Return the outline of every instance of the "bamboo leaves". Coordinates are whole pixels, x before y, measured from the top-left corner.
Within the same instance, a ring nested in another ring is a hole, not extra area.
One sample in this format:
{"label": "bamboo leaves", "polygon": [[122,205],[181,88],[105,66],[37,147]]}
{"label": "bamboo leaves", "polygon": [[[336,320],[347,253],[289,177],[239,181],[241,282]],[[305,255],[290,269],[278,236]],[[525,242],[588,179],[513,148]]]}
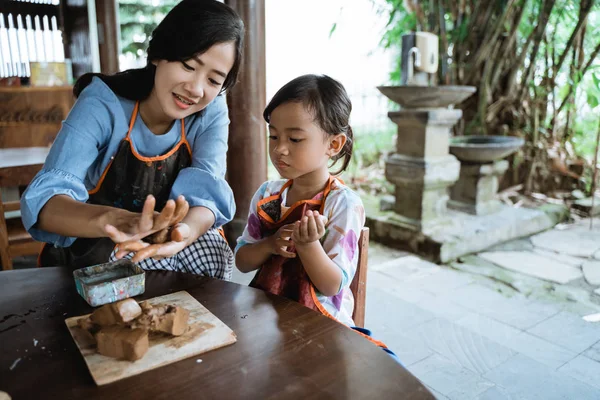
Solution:
{"label": "bamboo leaves", "polygon": [[[590,119],[583,110],[590,110],[586,106],[600,107],[600,96],[596,92],[598,75],[590,75],[594,68],[599,68],[600,48],[600,0],[422,0],[418,2],[423,13],[428,16],[429,31],[440,36],[440,66],[437,77],[440,84],[459,84],[477,86],[479,91],[462,105],[466,133],[509,134],[525,136],[529,142],[525,148],[537,149],[535,153],[525,151],[523,171],[511,175],[523,179],[528,176],[539,174],[552,175],[538,167],[547,160],[546,149],[565,146],[557,151],[567,153],[573,134],[582,135],[589,131]],[[389,27],[388,46],[399,45],[401,35],[409,31],[397,28],[412,16],[413,28],[417,26],[417,16],[404,8],[396,10],[394,20]],[[577,139],[577,144],[586,143],[588,154],[592,154],[595,137],[588,139]],[[387,4],[398,3],[402,0],[387,0]]]}

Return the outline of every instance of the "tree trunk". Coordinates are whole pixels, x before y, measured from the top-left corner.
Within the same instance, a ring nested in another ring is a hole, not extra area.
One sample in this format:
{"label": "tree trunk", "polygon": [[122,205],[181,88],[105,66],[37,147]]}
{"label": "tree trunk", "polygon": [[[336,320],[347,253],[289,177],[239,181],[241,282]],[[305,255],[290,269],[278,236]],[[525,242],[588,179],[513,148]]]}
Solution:
{"label": "tree trunk", "polygon": [[524,73],[518,98],[520,103],[524,100],[525,93],[528,89],[529,82],[532,78],[535,63],[542,39],[549,21],[550,14],[555,4],[555,0],[544,0],[541,11],[538,24],[534,30],[533,46],[530,58],[530,62],[525,73]]}
{"label": "tree trunk", "polygon": [[573,43],[586,23],[588,15],[592,8],[593,0],[581,0],[580,13],[579,19],[576,26],[573,31],[565,47],[565,48],[556,64],[556,72],[560,71],[561,68]]}

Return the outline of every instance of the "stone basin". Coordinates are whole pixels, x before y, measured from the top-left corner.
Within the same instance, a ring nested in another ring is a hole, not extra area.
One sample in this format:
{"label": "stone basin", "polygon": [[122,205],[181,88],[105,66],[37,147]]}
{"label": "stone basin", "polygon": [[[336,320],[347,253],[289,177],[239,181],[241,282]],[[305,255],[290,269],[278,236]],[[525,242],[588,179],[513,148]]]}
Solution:
{"label": "stone basin", "polygon": [[479,163],[490,163],[504,158],[518,150],[524,143],[524,139],[510,136],[459,136],[450,138],[450,153],[462,162]]}
{"label": "stone basin", "polygon": [[399,105],[403,108],[447,108],[448,106],[460,104],[475,92],[476,88],[472,86],[451,86],[377,86],[379,91],[391,100]]}

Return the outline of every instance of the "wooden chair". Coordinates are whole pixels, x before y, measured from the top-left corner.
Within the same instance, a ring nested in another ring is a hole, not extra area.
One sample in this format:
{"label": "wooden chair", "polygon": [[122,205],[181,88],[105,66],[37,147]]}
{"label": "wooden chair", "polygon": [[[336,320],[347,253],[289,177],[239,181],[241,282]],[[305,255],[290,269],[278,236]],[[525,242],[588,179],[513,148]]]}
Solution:
{"label": "wooden chair", "polygon": [[2,197],[0,192],[0,260],[3,270],[9,270],[13,268],[12,258],[27,255],[38,255],[44,243],[34,241],[24,227],[20,217],[9,218],[5,218],[5,212],[16,211],[20,210],[20,205],[19,201],[3,202]]}
{"label": "wooden chair", "polygon": [[357,269],[354,277],[351,283],[350,288],[354,297],[354,308],[352,317],[354,321],[355,326],[364,328],[365,318],[366,294],[368,254],[369,234],[369,228],[364,227],[361,231],[358,243],[359,256]]}

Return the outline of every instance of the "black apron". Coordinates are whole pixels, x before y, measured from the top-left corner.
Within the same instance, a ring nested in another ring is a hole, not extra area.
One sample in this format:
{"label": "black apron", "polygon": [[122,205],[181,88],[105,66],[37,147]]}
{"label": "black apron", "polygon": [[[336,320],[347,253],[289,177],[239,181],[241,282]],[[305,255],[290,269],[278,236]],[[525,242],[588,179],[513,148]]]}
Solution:
{"label": "black apron", "polygon": [[[154,157],[144,157],[138,153],[132,145],[131,132],[137,117],[140,102],[137,102],[133,110],[127,135],[121,142],[115,155],[102,174],[95,188],[89,192],[89,198],[88,203],[109,206],[135,212],[141,212],[147,196],[151,194],[156,198],[156,210],[162,210],[168,200],[173,185],[180,171],[191,165],[191,150],[185,134],[184,121],[181,119],[181,137],[179,142],[166,154]],[[49,245],[45,245],[38,260],[38,266],[65,266],[75,269],[107,262],[115,246],[114,242],[108,238],[79,238],[69,247],[62,248]]]}

